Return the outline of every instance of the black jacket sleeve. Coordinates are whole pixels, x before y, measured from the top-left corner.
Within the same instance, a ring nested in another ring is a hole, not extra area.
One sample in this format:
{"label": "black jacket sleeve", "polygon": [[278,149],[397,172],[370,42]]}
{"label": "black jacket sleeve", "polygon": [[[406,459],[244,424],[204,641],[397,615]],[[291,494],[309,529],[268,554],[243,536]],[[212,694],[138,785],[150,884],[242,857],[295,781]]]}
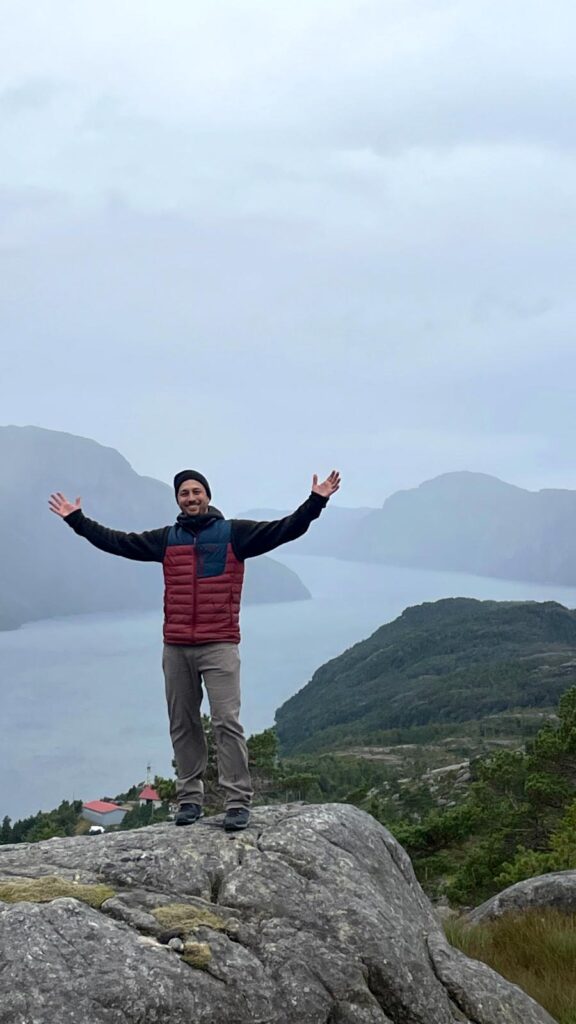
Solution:
{"label": "black jacket sleeve", "polygon": [[328,499],[312,492],[305,502],[292,514],[276,521],[265,522],[231,519],[232,527],[231,544],[237,558],[242,560],[264,554],[303,535],[307,530],[311,522],[319,517],[327,503]]}
{"label": "black jacket sleeve", "polygon": [[85,538],[93,545],[103,551],[133,560],[162,562],[164,555],[169,527],[165,527],[155,530],[139,533],[128,533],[110,529],[86,517],[81,510],[76,510],[65,517],[65,522],[79,535]]}

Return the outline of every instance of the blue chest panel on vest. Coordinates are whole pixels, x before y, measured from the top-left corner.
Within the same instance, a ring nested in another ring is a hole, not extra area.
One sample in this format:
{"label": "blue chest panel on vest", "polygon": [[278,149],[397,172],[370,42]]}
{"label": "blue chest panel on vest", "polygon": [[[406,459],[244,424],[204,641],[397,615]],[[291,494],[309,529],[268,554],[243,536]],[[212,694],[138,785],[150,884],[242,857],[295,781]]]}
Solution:
{"label": "blue chest panel on vest", "polygon": [[195,534],[176,524],[170,528],[167,541],[167,549],[174,546],[188,546],[196,551],[196,575],[201,578],[218,576],[224,573],[231,536],[231,523],[225,520],[218,520]]}

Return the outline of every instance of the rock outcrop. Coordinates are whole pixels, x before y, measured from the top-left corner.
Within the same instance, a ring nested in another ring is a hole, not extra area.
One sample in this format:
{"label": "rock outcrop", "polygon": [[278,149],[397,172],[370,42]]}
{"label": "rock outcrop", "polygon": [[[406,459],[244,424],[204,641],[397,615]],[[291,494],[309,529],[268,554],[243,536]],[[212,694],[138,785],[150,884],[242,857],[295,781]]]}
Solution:
{"label": "rock outcrop", "polygon": [[429,903],[416,880],[408,856],[387,831],[368,815],[348,805],[294,806],[256,808],[250,829],[236,835],[226,835],[216,817],[184,829],[165,824],[139,830],[0,847],[0,1024],[284,1024],[553,1024],[551,1017],[519,989],[448,945]]}
{"label": "rock outcrop", "polygon": [[467,920],[472,924],[477,924],[498,918],[509,912],[519,912],[543,908],[549,908],[568,913],[576,913],[576,870],[567,870],[533,877],[510,886],[469,913]]}

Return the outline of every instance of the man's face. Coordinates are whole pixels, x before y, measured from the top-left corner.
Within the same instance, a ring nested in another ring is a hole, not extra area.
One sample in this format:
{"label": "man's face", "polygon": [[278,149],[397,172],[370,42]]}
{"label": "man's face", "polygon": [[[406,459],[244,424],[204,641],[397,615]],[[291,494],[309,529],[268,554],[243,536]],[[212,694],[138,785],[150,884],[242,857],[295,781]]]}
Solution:
{"label": "man's face", "polygon": [[185,481],[180,485],[177,496],[177,502],[182,512],[188,515],[195,515],[204,514],[208,511],[209,503],[209,498],[203,485],[195,480],[191,479]]}

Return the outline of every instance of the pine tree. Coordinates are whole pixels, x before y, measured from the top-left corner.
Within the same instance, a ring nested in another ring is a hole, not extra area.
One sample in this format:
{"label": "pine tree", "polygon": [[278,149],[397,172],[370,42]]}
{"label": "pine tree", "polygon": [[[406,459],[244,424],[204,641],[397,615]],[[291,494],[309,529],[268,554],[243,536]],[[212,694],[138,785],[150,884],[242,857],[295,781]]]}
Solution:
{"label": "pine tree", "polygon": [[10,817],[6,815],[3,819],[1,828],[0,829],[0,844],[10,844],[12,841],[12,834],[11,821]]}

